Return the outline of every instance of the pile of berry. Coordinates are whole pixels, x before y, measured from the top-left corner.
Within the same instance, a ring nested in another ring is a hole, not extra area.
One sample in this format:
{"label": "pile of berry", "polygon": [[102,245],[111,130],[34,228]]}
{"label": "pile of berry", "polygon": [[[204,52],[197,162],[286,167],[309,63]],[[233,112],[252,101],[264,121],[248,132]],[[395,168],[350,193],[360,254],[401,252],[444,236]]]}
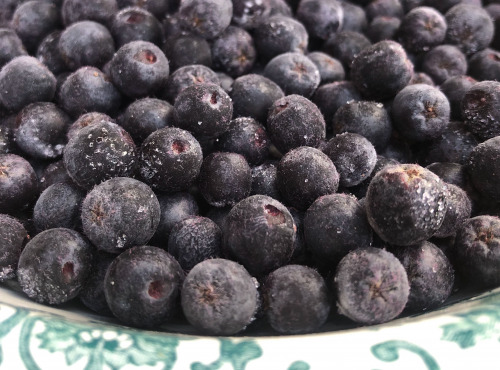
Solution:
{"label": "pile of berry", "polygon": [[500,26],[500,2],[494,0],[351,0],[1,0],[0,9],[0,282],[17,279],[22,290],[37,302],[56,305],[78,298],[90,309],[135,327],[156,328],[169,320],[185,319],[201,332],[218,335],[233,335],[264,319],[278,333],[306,333],[318,330],[336,312],[361,325],[384,323],[406,313],[417,313],[440,306],[454,290],[472,285],[484,289],[500,285],[500,81]]}

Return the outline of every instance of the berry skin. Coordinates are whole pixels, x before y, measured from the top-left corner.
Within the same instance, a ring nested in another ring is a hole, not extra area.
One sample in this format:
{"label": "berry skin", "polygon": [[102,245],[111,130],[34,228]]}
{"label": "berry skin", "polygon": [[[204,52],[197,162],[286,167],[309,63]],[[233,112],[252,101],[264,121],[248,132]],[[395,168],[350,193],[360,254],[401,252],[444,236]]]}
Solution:
{"label": "berry skin", "polygon": [[380,101],[392,98],[403,88],[407,85],[413,74],[413,65],[408,59],[405,51],[401,45],[393,41],[381,41],[363,49],[353,61],[351,68],[351,79],[357,89],[368,98]]}
{"label": "berry skin", "polygon": [[216,148],[222,151],[242,154],[250,165],[256,165],[260,164],[268,157],[270,142],[265,127],[252,118],[244,117],[240,117],[231,121],[229,130],[216,139]]}
{"label": "berry skin", "polygon": [[62,159],[51,163],[50,163],[43,171],[40,175],[39,180],[40,191],[42,192],[51,185],[58,183],[64,183],[72,185],[77,186],[73,181],[67,172]]}
{"label": "berry skin", "polygon": [[90,125],[104,121],[115,123],[115,120],[106,114],[97,112],[90,112],[81,115],[71,124],[68,130],[67,134],[68,140],[72,139],[81,129]]}
{"label": "berry skin", "polygon": [[181,2],[178,12],[179,19],[184,27],[193,33],[207,39],[213,39],[222,33],[229,25],[231,21],[233,13],[233,5],[231,0],[185,0]]}
{"label": "berry skin", "polygon": [[369,223],[380,238],[390,244],[405,246],[419,243],[431,237],[440,227],[445,217],[448,193],[447,185],[436,175],[430,171],[415,164],[404,164],[386,167],[377,173],[370,183],[366,196],[366,209]]}
{"label": "berry skin", "polygon": [[500,101],[500,82],[494,81],[484,81],[474,84],[465,94],[461,102],[462,113],[465,118],[465,123],[470,131],[483,141],[500,135],[500,113],[497,109]]}
{"label": "berry skin", "polygon": [[36,51],[38,45],[44,37],[59,27],[59,8],[54,4],[47,1],[27,1],[18,6],[12,17],[11,26],[23,42],[23,43],[30,52]]}
{"label": "berry skin", "polygon": [[288,263],[293,253],[296,229],[292,216],[284,205],[271,197],[263,195],[253,195],[236,204],[226,216],[223,229],[223,252],[230,258],[239,262],[254,276],[262,276]]}
{"label": "berry skin", "polygon": [[388,145],[392,131],[392,125],[391,120],[387,111],[381,103],[366,101],[350,101],[343,105],[336,111],[332,121],[333,131],[334,134],[340,134],[346,132],[358,134],[363,136],[370,141],[377,150],[381,151]]}
{"label": "berry skin", "polygon": [[168,240],[168,252],[175,257],[181,266],[185,271],[189,271],[197,264],[208,259],[220,257],[221,253],[222,236],[220,228],[215,222],[210,219],[205,217],[198,216],[184,219],[176,224],[171,231]]}
{"label": "berry skin", "polygon": [[150,42],[140,40],[130,42],[122,46],[114,55],[110,62],[110,77],[117,88],[125,95],[132,98],[144,97],[148,95],[152,94],[165,85],[170,72],[168,61],[163,52],[157,46]]}
{"label": "berry skin", "polygon": [[116,257],[116,255],[103,252],[98,252],[95,256],[95,260],[90,274],[87,280],[83,286],[79,294],[79,297],[82,303],[87,307],[101,315],[108,316],[113,316],[105,297],[104,286],[104,281],[107,270],[112,262]]}
{"label": "berry skin", "polygon": [[477,81],[471,77],[467,76],[456,76],[448,79],[441,84],[440,88],[442,92],[446,95],[448,99],[450,104],[451,114],[452,119],[460,121],[464,121],[465,118],[461,107],[461,103],[466,93]]}
{"label": "berry skin", "polygon": [[398,93],[394,99],[392,106],[392,118],[395,127],[402,136],[411,141],[419,142],[437,138],[445,131],[449,123],[450,115],[450,106],[447,98],[439,89],[425,84],[416,84],[407,86]]}
{"label": "berry skin", "polygon": [[199,214],[199,207],[194,196],[186,192],[179,192],[171,194],[162,194],[158,195],[158,199],[160,206],[160,221],[153,237],[151,243],[156,245],[165,247],[168,242],[169,235],[175,224],[185,219]]}
{"label": "berry skin", "polygon": [[339,185],[343,187],[349,187],[357,185],[370,176],[375,166],[377,159],[377,154],[374,146],[363,136],[353,133],[347,132],[334,137],[324,146],[323,151],[332,161],[340,177]]}
{"label": "berry skin", "polygon": [[396,318],[403,310],[408,300],[410,289],[407,274],[403,266],[393,254],[382,249],[367,247],[354,250],[344,257],[339,264],[336,271],[334,281],[338,309],[339,313],[358,323],[368,325],[383,323]]}
{"label": "berry skin", "polygon": [[20,56],[27,55],[27,52],[21,40],[14,30],[7,28],[0,28],[0,68],[7,63],[16,57]]}
{"label": "berry skin", "polygon": [[304,222],[304,235],[307,248],[316,256],[322,260],[325,259],[334,266],[349,252],[357,248],[371,246],[373,238],[372,230],[367,220],[366,213],[364,209],[354,196],[343,194],[330,194],[318,198],[308,209],[305,215]]}
{"label": "berry skin", "polygon": [[470,55],[486,48],[492,40],[494,35],[494,25],[492,20],[487,11],[479,6],[467,4],[458,4],[447,11],[445,16],[448,27],[447,29],[445,42],[450,44],[457,45],[466,55]]}
{"label": "berry skin", "polygon": [[293,52],[278,55],[268,62],[264,70],[264,76],[272,80],[280,86],[286,95],[294,94],[301,95],[307,98],[311,97],[320,83],[320,76],[319,71],[315,64],[307,57],[300,53]]}
{"label": "berry skin", "polygon": [[427,240],[417,245],[405,247],[399,247],[391,250],[403,265],[407,273],[410,286],[410,292],[405,310],[412,312],[425,311],[439,306],[449,297],[452,291],[455,276],[453,266],[441,249]]}
{"label": "berry skin", "polygon": [[104,281],[104,289],[106,300],[112,313],[121,321],[128,325],[144,328],[154,328],[168,321],[176,311],[178,304],[179,291],[185,274],[176,260],[169,254],[160,248],[149,246],[136,246],[122,253],[112,261],[106,273]]}
{"label": "berry skin", "polygon": [[476,53],[470,58],[469,65],[469,71],[470,75],[480,81],[489,80],[500,80],[500,53],[496,50],[488,48]]}
{"label": "berry skin", "polygon": [[[14,111],[18,111],[27,105],[31,103],[42,101],[52,101],[56,90],[56,79],[52,73],[40,62],[36,59],[30,56],[20,56],[13,59],[0,70],[0,102],[8,109]],[[32,86],[28,90],[26,86]]]}
{"label": "berry skin", "polygon": [[58,45],[62,31],[58,30],[51,33],[44,38],[40,43],[37,50],[36,55],[37,59],[43,63],[53,74],[58,75],[62,73],[67,71],[66,65],[61,55]]}
{"label": "berry skin", "polygon": [[188,132],[178,128],[170,127],[157,130],[147,137],[140,148],[139,161],[139,170],[142,180],[154,189],[168,192],[172,192],[188,190],[190,186],[197,178],[199,174],[203,159],[202,151],[200,145],[196,139]]}
{"label": "berry skin", "polygon": [[275,101],[285,96],[282,89],[273,81],[261,75],[255,74],[247,74],[237,78],[234,81],[230,95],[232,99],[235,117],[251,117],[262,123],[266,122],[269,109]]}
{"label": "berry skin", "polygon": [[441,44],[445,40],[447,25],[444,16],[436,10],[430,7],[418,7],[413,9],[405,15],[398,31],[398,40],[408,52],[416,53],[428,50],[433,47]]}
{"label": "berry skin", "polygon": [[399,29],[401,23],[401,19],[394,17],[389,17],[381,16],[379,17],[375,17],[370,23],[366,32],[366,36],[374,43],[385,40],[392,40],[396,39],[397,32]]}
{"label": "berry skin", "polygon": [[347,70],[350,70],[352,62],[354,59],[362,50],[371,45],[369,39],[361,33],[350,31],[341,31],[333,34],[327,39],[323,47],[324,51],[340,61]]}
{"label": "berry skin", "polygon": [[0,198],[0,213],[8,213],[16,211],[30,204],[35,199],[38,194],[38,181],[37,176],[33,168],[27,160],[15,154],[0,154],[0,192],[2,195]]}
{"label": "berry skin", "polygon": [[33,220],[36,228],[39,232],[44,230],[61,227],[65,228],[74,229],[81,226],[80,214],[82,202],[85,196],[84,192],[72,185],[64,183],[57,183],[50,186],[41,193],[33,209]]}
{"label": "berry skin", "polygon": [[232,22],[241,27],[248,30],[254,29],[260,26],[263,21],[267,20],[272,10],[272,0],[232,0],[233,6],[233,11]]}
{"label": "berry skin", "polygon": [[146,243],[152,238],[160,219],[160,208],[158,200],[152,190],[145,184],[132,178],[116,177],[95,186],[87,195],[82,204],[81,218],[84,233],[98,249],[111,253],[119,253],[128,248]]}
{"label": "berry skin", "polygon": [[452,77],[465,75],[468,66],[466,57],[458,48],[452,45],[441,45],[434,48],[425,54],[422,64],[422,70],[430,76],[434,82],[440,85],[448,79]]}
{"label": "berry skin", "polygon": [[258,166],[252,167],[252,180],[251,195],[261,194],[269,196],[277,200],[281,200],[281,197],[278,191],[277,186],[277,161],[269,161]]}
{"label": "berry skin", "polygon": [[140,40],[150,42],[154,44],[159,44],[161,39],[161,34],[162,30],[160,22],[149,12],[147,10],[137,7],[128,7],[126,8],[114,13],[111,23],[110,31],[115,40],[117,49],[130,42]]}
{"label": "berry skin", "polygon": [[59,95],[59,103],[63,110],[75,119],[86,112],[99,112],[109,114],[115,113],[119,108],[121,101],[121,96],[119,92],[110,80],[109,77],[100,70],[94,67],[82,67],[67,77],[60,88]]}
{"label": "berry skin", "polygon": [[162,98],[173,104],[178,94],[186,88],[192,85],[204,83],[210,83],[218,85],[220,82],[215,72],[208,67],[198,64],[194,64],[178,68],[172,73],[167,80],[166,85],[161,92]]}
{"label": "berry skin", "polygon": [[456,232],[466,220],[471,217],[472,205],[468,195],[464,190],[457,186],[452,184],[447,185],[449,193],[447,197],[447,207],[445,216],[441,226],[433,236],[440,238],[454,236]]}
{"label": "berry skin", "polygon": [[210,335],[233,335],[243,330],[252,322],[259,307],[259,296],[256,286],[256,282],[243,267],[235,262],[223,259],[209,259],[198,264],[187,275],[181,288],[181,303],[184,314],[187,319],[197,330]]}
{"label": "berry skin", "polygon": [[64,303],[77,296],[90,273],[93,257],[93,249],[90,243],[80,234],[73,230],[62,228],[56,228],[47,230],[38,234],[27,243],[20,256],[17,273],[19,282],[22,289],[29,297],[37,302],[54,305]]}
{"label": "berry skin", "polygon": [[151,134],[157,130],[173,125],[173,106],[163,100],[152,98],[144,98],[136,100],[129,105],[119,119],[119,124],[131,135],[135,142],[139,145]]}
{"label": "berry skin", "polygon": [[496,136],[478,145],[472,150],[467,167],[467,171],[474,186],[480,193],[493,200],[496,202],[500,201],[500,173],[498,170],[500,163],[500,136]]}
{"label": "berry skin", "polygon": [[22,109],[15,119],[18,126],[14,133],[16,144],[26,153],[35,158],[44,159],[52,159],[61,156],[66,142],[66,132],[70,123],[70,118],[60,109],[55,104],[46,102],[40,102],[31,104]]}
{"label": "berry skin", "polygon": [[0,214],[0,282],[15,278],[20,255],[29,237],[27,232],[23,225],[15,218],[4,214]]}
{"label": "berry skin", "polygon": [[198,65],[203,65],[210,68],[212,65],[212,52],[209,43],[204,38],[191,34],[181,35],[177,37],[170,37],[164,45],[163,49],[169,61],[170,66],[172,70],[175,70],[185,66]]}
{"label": "berry skin", "polygon": [[264,21],[254,31],[254,41],[259,57],[263,62],[267,62],[277,56],[284,53],[293,52],[304,53],[308,47],[309,37],[304,25],[291,17],[278,14],[271,17]]}
{"label": "berry skin", "polygon": [[320,75],[321,84],[323,84],[337,81],[341,81],[345,79],[345,70],[340,61],[336,59],[331,57],[325,53],[316,51],[316,52],[307,53],[307,57],[315,64],[319,71]]}
{"label": "berry skin", "polygon": [[251,170],[245,158],[240,154],[224,152],[216,152],[207,156],[203,161],[198,179],[199,190],[204,199],[212,206],[219,207],[232,206],[249,195],[251,188]]}
{"label": "berry skin", "polygon": [[215,39],[212,45],[212,59],[214,63],[214,67],[224,71],[234,78],[248,73],[253,67],[257,55],[252,37],[248,32],[241,28],[233,26],[229,26],[226,30]]}
{"label": "berry skin", "polygon": [[112,36],[106,27],[98,23],[91,21],[81,21],[72,24],[63,31],[60,37],[58,45],[62,57],[69,69],[74,71],[84,66],[94,66],[101,69],[112,57],[115,51],[115,46]]}
{"label": "berry skin", "polygon": [[343,10],[340,2],[333,0],[326,1],[318,0],[301,0],[297,9],[296,16],[299,21],[303,23],[311,36],[325,40],[333,33],[337,32],[342,27],[343,19]]}
{"label": "berry skin", "polygon": [[231,99],[227,93],[218,85],[206,83],[201,83],[187,87],[179,93],[175,100],[174,107],[174,121],[176,126],[192,133],[196,136],[209,137],[216,137],[227,131],[229,128],[233,110]]}
{"label": "berry skin", "polygon": [[273,143],[283,154],[295,148],[302,146],[318,147],[320,143],[326,137],[326,127],[323,116],[317,106],[308,99],[299,95],[288,95],[275,101],[269,109],[267,120],[267,126],[270,137]]}
{"label": "berry skin", "polygon": [[309,147],[300,147],[290,151],[282,157],[278,165],[277,180],[277,184],[279,191],[287,205],[297,208],[299,210],[305,210],[320,196],[334,193],[338,190],[339,182],[339,175],[333,163],[328,156],[317,149]]}
{"label": "berry skin", "polygon": [[65,167],[71,177],[75,183],[84,188],[89,190],[95,185],[114,177],[134,175],[138,164],[135,144],[128,133],[115,123],[106,120],[102,120],[93,124],[80,129],[68,142],[64,151],[63,158]]}
{"label": "berry skin", "polygon": [[61,15],[65,26],[81,21],[88,20],[94,21],[105,25],[110,21],[114,14],[118,12],[118,5],[116,0],[64,0],[61,9]]}
{"label": "berry skin", "polygon": [[272,328],[278,332],[284,334],[310,333],[319,329],[326,321],[330,312],[331,300],[325,281],[319,273],[310,267],[299,265],[287,265],[274,271],[267,276],[263,288],[263,303],[266,316]]}

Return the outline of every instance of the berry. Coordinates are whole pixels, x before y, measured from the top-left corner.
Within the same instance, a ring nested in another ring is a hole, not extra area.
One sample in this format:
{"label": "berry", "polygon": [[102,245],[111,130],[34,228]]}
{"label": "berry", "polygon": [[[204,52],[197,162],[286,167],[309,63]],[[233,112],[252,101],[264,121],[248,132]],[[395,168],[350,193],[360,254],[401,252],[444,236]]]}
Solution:
{"label": "berry", "polygon": [[372,227],[379,237],[387,243],[404,246],[416,244],[429,238],[438,231],[445,217],[448,193],[447,185],[436,175],[430,171],[415,164],[403,164],[386,167],[377,173],[370,183],[366,196],[366,209],[369,222]]}
{"label": "berry", "polygon": [[297,208],[299,210],[306,210],[319,196],[335,193],[339,185],[339,175],[333,163],[328,156],[317,149],[310,147],[300,147],[290,151],[283,156],[278,165],[277,180],[277,184],[279,191],[287,205]]}
{"label": "berry", "polygon": [[358,323],[368,325],[383,323],[396,318],[403,310],[408,300],[410,289],[407,274],[403,266],[393,254],[382,249],[370,247],[362,247],[351,252],[342,259],[337,268],[334,280],[338,311],[343,315]]}
{"label": "berry", "polygon": [[210,259],[196,265],[187,275],[182,286],[181,295],[181,303],[184,315],[193,327],[204,333],[212,335],[233,335],[245,329],[253,320],[259,306],[259,297],[255,281],[243,267],[235,262],[223,259]]}
{"label": "berry", "polygon": [[500,158],[500,152],[499,148],[500,140],[500,136],[496,136],[476,146],[472,151],[467,165],[467,169],[474,187],[482,194],[496,202],[500,201],[500,191],[499,187],[500,183],[500,174],[496,169],[499,164]]}
{"label": "berry", "polygon": [[35,199],[38,194],[38,178],[33,168],[27,160],[15,154],[0,154],[0,192],[2,195],[0,198],[0,213],[8,213],[16,211],[29,205]]}
{"label": "berry", "polygon": [[24,293],[37,302],[54,305],[64,303],[77,296],[91,271],[93,256],[93,250],[91,244],[80,234],[73,230],[62,228],[57,228],[44,231],[37,235],[27,243],[20,256],[17,272],[19,283]]}
{"label": "berry", "polygon": [[188,132],[178,128],[170,127],[157,130],[147,137],[140,148],[139,161],[139,170],[142,180],[154,189],[168,192],[172,192],[188,190],[190,186],[197,178],[202,164],[203,158],[201,147],[197,140]]}
{"label": "berry", "polygon": [[263,303],[266,316],[272,328],[278,332],[284,334],[311,333],[320,328],[326,321],[330,312],[331,298],[325,282],[319,273],[309,267],[298,265],[288,265],[275,270],[267,276],[263,288]]}
{"label": "berry", "polygon": [[179,19],[184,27],[194,33],[204,38],[213,39],[222,33],[230,24],[233,14],[233,5],[231,0],[185,0],[181,2],[178,12]]}
{"label": "berry", "polygon": [[111,22],[110,31],[114,38],[117,48],[119,48],[130,42],[140,40],[150,42],[154,44],[159,44],[162,36],[162,30],[160,22],[152,14],[146,10],[138,7],[128,7],[114,13]]}
{"label": "berry", "polygon": [[205,260],[220,257],[222,236],[220,228],[214,221],[205,217],[198,216],[187,218],[175,224],[169,235],[168,244],[168,252],[177,259],[182,268],[186,271],[190,270],[199,263]]}
{"label": "berry", "polygon": [[111,262],[104,279],[104,291],[107,302],[111,311],[120,321],[132,326],[144,328],[154,328],[172,318],[178,305],[179,290],[183,280],[184,274],[178,262],[169,254],[160,248],[149,246],[136,246],[122,253]]}
{"label": "berry", "polygon": [[15,278],[20,255],[29,237],[27,232],[23,225],[15,218],[5,214],[0,214],[0,282]]}
{"label": "berry", "polygon": [[448,79],[452,77],[465,75],[468,66],[465,55],[456,47],[452,45],[441,45],[434,48],[425,54],[422,64],[422,70],[428,74],[439,86]]}
{"label": "berry", "polygon": [[296,14],[297,19],[302,22],[311,36],[325,40],[333,33],[337,32],[342,27],[343,17],[343,11],[341,3],[335,0],[330,0],[326,1],[320,0],[301,0],[297,9]]}

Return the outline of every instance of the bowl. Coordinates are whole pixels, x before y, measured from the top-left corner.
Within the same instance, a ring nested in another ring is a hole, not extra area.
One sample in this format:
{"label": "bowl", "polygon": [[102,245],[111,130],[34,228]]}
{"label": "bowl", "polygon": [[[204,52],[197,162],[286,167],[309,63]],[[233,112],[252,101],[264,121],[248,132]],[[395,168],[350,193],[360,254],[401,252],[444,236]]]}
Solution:
{"label": "bowl", "polygon": [[330,320],[321,333],[302,335],[276,336],[265,326],[249,328],[244,335],[231,337],[214,337],[197,335],[185,322],[175,322],[156,331],[140,330],[123,326],[113,319],[93,314],[82,306],[72,302],[56,307],[43,306],[28,299],[14,282],[0,284],[0,369],[60,369],[134,369],[138,368],[210,370],[215,369],[277,369],[296,370],[319,369],[444,369],[461,368],[498,369],[500,330],[500,288],[485,292],[466,291],[453,295],[442,308],[422,314],[400,318],[388,323],[366,327],[356,327],[346,320]]}

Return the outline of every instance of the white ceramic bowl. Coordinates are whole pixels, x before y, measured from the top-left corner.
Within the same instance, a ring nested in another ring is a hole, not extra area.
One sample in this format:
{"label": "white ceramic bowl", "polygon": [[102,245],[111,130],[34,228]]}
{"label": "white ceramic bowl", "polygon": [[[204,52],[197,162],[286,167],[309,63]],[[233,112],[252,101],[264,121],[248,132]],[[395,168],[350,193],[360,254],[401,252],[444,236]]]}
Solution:
{"label": "white ceramic bowl", "polygon": [[500,288],[484,293],[470,292],[455,296],[441,309],[415,316],[402,318],[382,325],[355,328],[345,320],[338,323],[330,322],[321,333],[292,336],[261,335],[258,329],[238,337],[212,337],[178,333],[193,331],[183,324],[172,324],[158,331],[149,331],[127,328],[110,319],[95,315],[74,304],[66,304],[61,307],[48,307],[31,301],[12,283],[0,285],[0,369],[133,369],[137,368],[211,370],[220,369],[248,370],[360,369],[500,369]]}

